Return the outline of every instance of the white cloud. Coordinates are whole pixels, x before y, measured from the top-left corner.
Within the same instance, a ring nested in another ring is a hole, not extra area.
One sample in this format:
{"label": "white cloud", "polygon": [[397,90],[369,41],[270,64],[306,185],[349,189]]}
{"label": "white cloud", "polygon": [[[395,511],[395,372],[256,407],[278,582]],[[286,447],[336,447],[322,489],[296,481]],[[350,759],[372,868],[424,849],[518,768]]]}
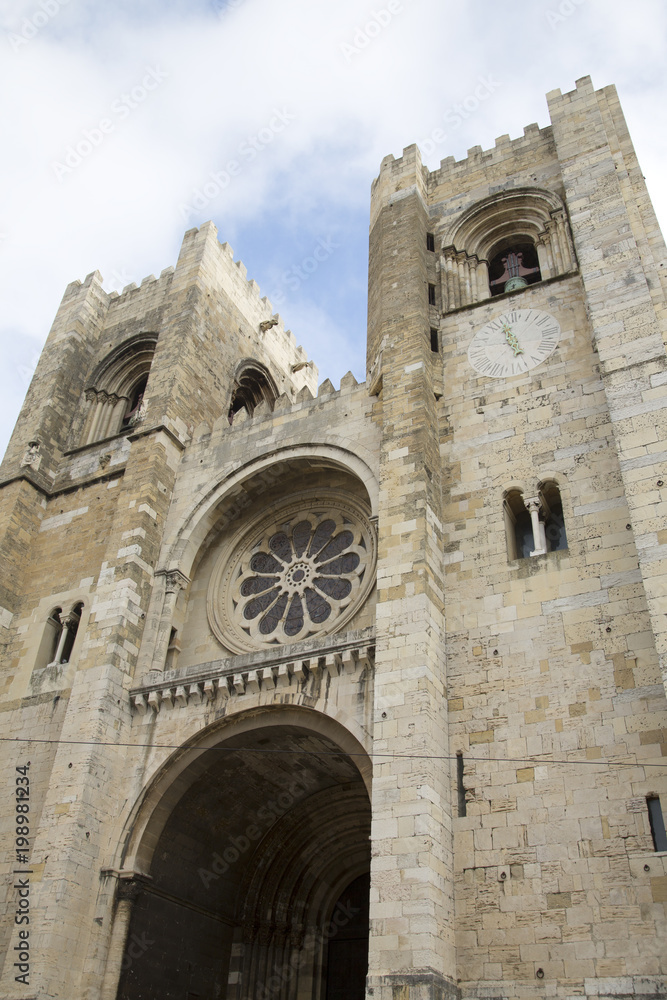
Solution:
{"label": "white cloud", "polygon": [[[663,218],[667,212],[665,193],[657,188],[665,152],[660,122],[667,97],[663,60],[666,12],[661,1],[639,0],[631,10],[616,0],[533,0],[509,17],[491,0],[462,5],[434,0],[400,0],[387,18],[388,1],[243,0],[157,3],[99,5],[93,0],[69,0],[23,45],[10,40],[51,0],[7,3],[1,10],[0,86],[13,100],[3,111],[2,206],[0,210],[0,294],[3,306],[0,336],[11,346],[1,383],[0,437],[4,445],[26,387],[11,369],[26,362],[46,335],[66,283],[99,267],[110,289],[175,263],[183,230],[211,216],[260,283],[269,294],[279,272],[302,259],[314,239],[327,236],[338,223],[348,270],[343,272],[340,257],[279,306],[285,320],[320,366],[320,376],[338,378],[342,355],[355,357],[362,379],[365,307],[358,285],[364,282],[369,187],[383,157],[444,127],[444,114],[475,92],[483,79],[495,82],[477,109],[457,125],[424,157],[431,168],[450,153],[461,159],[471,145],[492,146],[497,134],[519,135],[529,122],[548,123],[544,92],[572,89],[577,78],[590,73],[597,88],[616,81],[651,192]],[[114,127],[59,181],[52,167],[105,120]],[[186,221],[182,207],[233,159],[240,171]],[[242,150],[270,124],[277,111],[294,117],[251,157]],[[131,108],[124,96],[140,87],[149,69],[167,76]],[[572,9],[553,25],[548,14]]]}

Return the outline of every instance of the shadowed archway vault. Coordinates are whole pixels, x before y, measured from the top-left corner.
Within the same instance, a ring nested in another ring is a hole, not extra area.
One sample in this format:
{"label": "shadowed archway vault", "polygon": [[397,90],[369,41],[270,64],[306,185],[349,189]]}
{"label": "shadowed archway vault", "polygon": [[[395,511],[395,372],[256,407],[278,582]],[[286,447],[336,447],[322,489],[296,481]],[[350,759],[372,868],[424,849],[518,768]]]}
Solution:
{"label": "shadowed archway vault", "polygon": [[363,997],[366,974],[370,803],[357,763],[329,738],[298,726],[268,725],[234,736],[207,751],[163,827],[156,843],[148,876],[133,883],[130,919],[117,1000],[205,1000],[311,1000],[335,1000],[343,968],[351,997]]}

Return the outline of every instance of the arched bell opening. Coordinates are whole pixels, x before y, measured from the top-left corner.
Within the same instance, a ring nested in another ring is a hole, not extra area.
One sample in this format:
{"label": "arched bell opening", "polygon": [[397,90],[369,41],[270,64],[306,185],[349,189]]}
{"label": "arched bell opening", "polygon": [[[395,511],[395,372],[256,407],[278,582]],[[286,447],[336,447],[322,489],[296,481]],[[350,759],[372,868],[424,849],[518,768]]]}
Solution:
{"label": "arched bell opening", "polygon": [[541,274],[537,250],[533,243],[520,238],[511,240],[504,246],[495,252],[489,262],[489,287],[492,296],[522,288],[541,280]]}
{"label": "arched bell opening", "polygon": [[163,1000],[204,997],[220,1000],[338,1000],[341,968],[347,969],[348,996],[363,998],[367,968],[370,805],[360,766],[329,737],[296,725],[266,725],[235,735],[199,757],[189,786],[186,771],[178,781],[185,788],[158,834],[147,877],[135,879],[133,895],[125,888],[123,901],[132,895],[131,914],[121,965],[117,1000],[138,1000],[158,996]]}
{"label": "arched bell opening", "polygon": [[275,381],[268,370],[259,362],[252,360],[247,360],[242,363],[237,372],[234,380],[228,414],[230,425],[233,421],[235,414],[244,408],[251,417],[256,407],[265,401],[271,411],[278,396],[278,391]]}
{"label": "arched bell opening", "polygon": [[443,312],[485,300],[491,296],[518,290],[536,282],[571,272],[577,266],[567,216],[563,203],[555,192],[533,188],[519,188],[496,193],[475,204],[442,232]]}

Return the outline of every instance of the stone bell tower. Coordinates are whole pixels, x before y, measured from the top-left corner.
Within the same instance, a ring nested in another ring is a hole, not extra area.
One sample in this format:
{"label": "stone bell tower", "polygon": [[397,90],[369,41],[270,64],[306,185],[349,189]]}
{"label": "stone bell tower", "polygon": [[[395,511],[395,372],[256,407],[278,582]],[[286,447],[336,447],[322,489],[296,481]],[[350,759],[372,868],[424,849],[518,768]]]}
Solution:
{"label": "stone bell tower", "polygon": [[11,807],[2,814],[1,996],[14,1000],[196,1000],[491,1000],[667,998],[666,713],[667,668],[665,250],[615,91],[583,78],[572,92],[548,94],[551,123],[427,170],[415,145],[383,160],[371,194],[367,379],[317,383],[317,370],[210,223],[186,233],[177,265],[110,296],[95,272],[67,287],[0,472],[0,729]]}
{"label": "stone bell tower", "polygon": [[[499,136],[493,149],[473,148],[462,162],[447,158],[431,173],[414,145],[385,159],[373,187],[370,225],[368,383],[382,405],[381,492],[376,633],[376,738],[387,752],[410,755],[415,777],[397,778],[394,758],[375,762],[373,807],[378,820],[372,868],[369,986],[376,993],[399,985],[416,996],[527,997],[578,992],[595,996],[667,990],[650,942],[664,932],[665,843],[659,796],[664,804],[665,644],[664,422],[665,416],[665,249],[613,86],[597,92],[585,77],[571,94],[549,93],[550,126],[529,125],[520,139]],[[635,917],[630,944],[619,944]]]}

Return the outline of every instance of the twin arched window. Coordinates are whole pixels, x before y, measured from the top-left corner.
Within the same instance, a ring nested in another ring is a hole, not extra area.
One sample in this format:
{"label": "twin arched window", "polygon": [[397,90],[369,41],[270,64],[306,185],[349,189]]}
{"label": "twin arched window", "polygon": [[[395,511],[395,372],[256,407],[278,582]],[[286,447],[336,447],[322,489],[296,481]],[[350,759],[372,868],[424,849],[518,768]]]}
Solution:
{"label": "twin arched window", "polygon": [[512,560],[532,557],[568,548],[561,497],[558,485],[551,479],[538,484],[536,495],[525,498],[522,489],[514,488],[505,492],[504,499],[504,509],[508,558]]}
{"label": "twin arched window", "polygon": [[69,662],[79,628],[83,607],[83,602],[78,602],[66,614],[61,607],[54,608],[50,613],[46,623],[37,659],[37,666],[55,666]]}
{"label": "twin arched window", "polygon": [[89,405],[82,438],[82,444],[89,444],[115,435],[131,428],[141,421],[144,396],[157,339],[155,334],[142,334],[123,344],[108,356],[95,370],[91,383],[86,390],[86,399]]}

